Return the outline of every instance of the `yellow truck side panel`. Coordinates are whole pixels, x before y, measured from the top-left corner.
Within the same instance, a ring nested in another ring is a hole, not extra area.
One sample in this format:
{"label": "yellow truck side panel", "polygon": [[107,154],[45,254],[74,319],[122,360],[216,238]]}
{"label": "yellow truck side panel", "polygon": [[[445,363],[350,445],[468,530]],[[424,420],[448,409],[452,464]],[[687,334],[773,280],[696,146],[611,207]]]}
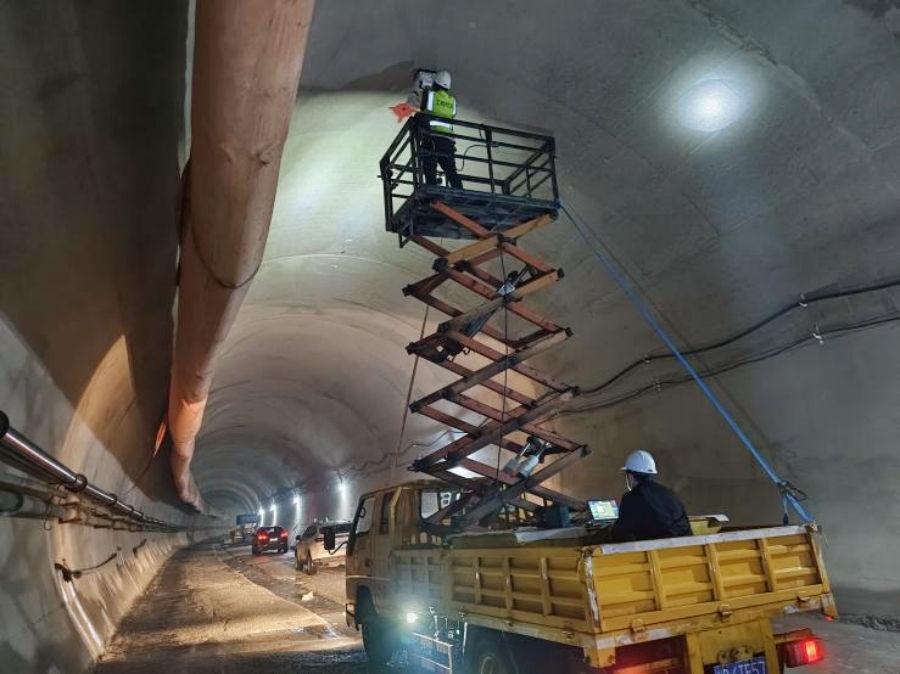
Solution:
{"label": "yellow truck side panel", "polygon": [[[803,527],[775,527],[669,540],[592,546],[508,546],[467,549],[394,549],[391,564],[397,603],[414,603],[420,610],[430,606],[448,614],[465,613],[469,622],[564,643],[581,645],[594,664],[609,663],[614,648],[644,640],[720,629],[723,641],[741,625],[782,613],[819,609],[833,615],[833,602],[813,532]],[[772,633],[765,622],[765,629],[747,624],[747,641],[768,646]],[[718,642],[712,632],[702,638],[706,661]]]}
{"label": "yellow truck side panel", "polygon": [[821,608],[821,597],[831,592],[821,564],[814,535],[800,527],[780,527],[664,541],[599,546],[593,550],[593,568],[594,590],[598,597],[602,632],[632,629],[638,619],[641,626],[714,614],[728,619],[735,610],[770,605],[777,613],[792,605],[795,610]]}

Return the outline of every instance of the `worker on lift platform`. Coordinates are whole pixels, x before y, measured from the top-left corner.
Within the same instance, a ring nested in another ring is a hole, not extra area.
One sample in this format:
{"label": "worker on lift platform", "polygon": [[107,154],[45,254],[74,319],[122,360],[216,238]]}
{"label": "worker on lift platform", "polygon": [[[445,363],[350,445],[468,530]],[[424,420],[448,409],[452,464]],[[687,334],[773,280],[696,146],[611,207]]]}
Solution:
{"label": "worker on lift platform", "polygon": [[627,491],[622,498],[618,517],[612,529],[612,539],[617,542],[687,536],[692,534],[690,523],[684,506],[676,494],[668,488],[654,481],[653,476],[657,474],[655,461],[651,454],[644,450],[636,450],[629,455],[622,470],[625,471]]}
{"label": "worker on lift platform", "polygon": [[423,152],[423,167],[427,184],[438,185],[437,168],[439,163],[444,172],[448,185],[456,189],[462,189],[462,182],[458,174],[455,161],[456,146],[452,136],[453,128],[452,120],[456,115],[456,99],[450,92],[451,84],[451,74],[445,70],[435,72],[431,85],[423,89],[421,99],[421,111],[433,117],[422,117],[421,138]]}

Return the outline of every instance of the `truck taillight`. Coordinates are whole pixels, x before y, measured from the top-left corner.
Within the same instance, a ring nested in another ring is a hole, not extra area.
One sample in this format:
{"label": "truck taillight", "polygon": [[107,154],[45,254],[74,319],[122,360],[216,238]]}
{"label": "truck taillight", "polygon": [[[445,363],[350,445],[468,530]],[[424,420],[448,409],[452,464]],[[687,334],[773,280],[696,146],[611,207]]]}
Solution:
{"label": "truck taillight", "polygon": [[785,661],[786,667],[797,667],[813,663],[818,662],[824,659],[824,654],[821,641],[813,637],[785,644],[784,649]]}
{"label": "truck taillight", "polygon": [[266,540],[268,539],[268,535],[266,533],[262,532],[261,531],[258,535],[258,538],[261,540]]}
{"label": "truck taillight", "polygon": [[280,538],[286,540],[288,537],[288,535],[286,531],[284,531],[280,534]]}

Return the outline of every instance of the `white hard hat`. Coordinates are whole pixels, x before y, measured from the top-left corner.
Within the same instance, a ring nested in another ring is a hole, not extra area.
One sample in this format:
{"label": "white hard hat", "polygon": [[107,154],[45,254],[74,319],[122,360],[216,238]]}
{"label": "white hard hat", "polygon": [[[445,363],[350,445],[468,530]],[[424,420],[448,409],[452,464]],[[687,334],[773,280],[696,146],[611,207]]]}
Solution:
{"label": "white hard hat", "polygon": [[434,83],[439,86],[445,89],[450,89],[452,80],[451,79],[451,74],[446,70],[440,70],[435,73],[434,79]]}
{"label": "white hard hat", "polygon": [[631,453],[627,458],[625,464],[621,470],[630,472],[655,475],[657,471],[655,460],[652,455],[646,450],[639,449]]}

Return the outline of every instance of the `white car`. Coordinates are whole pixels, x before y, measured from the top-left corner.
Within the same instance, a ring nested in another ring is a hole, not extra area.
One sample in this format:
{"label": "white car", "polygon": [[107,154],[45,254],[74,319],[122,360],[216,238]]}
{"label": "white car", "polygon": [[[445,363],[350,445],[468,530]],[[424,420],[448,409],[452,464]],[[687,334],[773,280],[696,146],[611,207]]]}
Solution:
{"label": "white car", "polygon": [[[318,566],[344,564],[346,556],[346,545],[348,541],[351,525],[350,521],[341,521],[337,522],[312,522],[302,534],[296,537],[295,558],[297,570],[302,570],[311,575],[316,573]],[[334,549],[330,550],[325,548],[326,532],[329,528],[334,531]]]}

